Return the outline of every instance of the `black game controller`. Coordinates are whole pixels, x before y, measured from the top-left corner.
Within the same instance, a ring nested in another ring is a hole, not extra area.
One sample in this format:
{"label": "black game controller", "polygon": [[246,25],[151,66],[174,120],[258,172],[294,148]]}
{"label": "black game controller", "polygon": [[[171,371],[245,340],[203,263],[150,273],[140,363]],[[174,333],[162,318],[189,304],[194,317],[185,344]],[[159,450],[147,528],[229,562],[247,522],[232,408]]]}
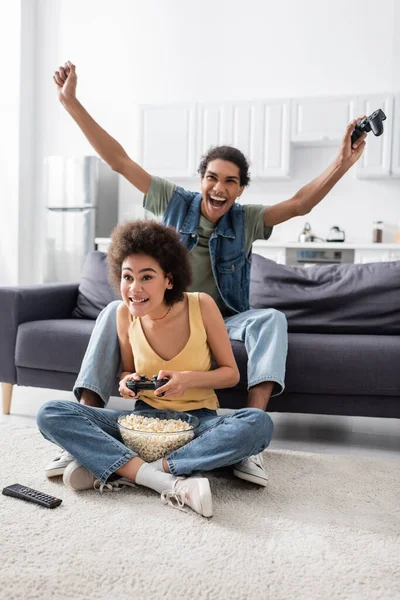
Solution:
{"label": "black game controller", "polygon": [[380,136],[383,132],[383,122],[386,118],[385,113],[380,109],[378,109],[369,116],[358,120],[356,126],[351,135],[351,143],[353,144],[364,132],[368,133],[372,130],[373,134],[376,136]]}
{"label": "black game controller", "polygon": [[[140,380],[135,380],[131,379],[127,381],[126,386],[137,395],[138,391],[143,390],[156,390],[166,384],[170,379],[162,379],[158,380],[155,374],[150,381],[145,375],[140,375]],[[157,396],[160,397],[164,396],[165,391]]]}

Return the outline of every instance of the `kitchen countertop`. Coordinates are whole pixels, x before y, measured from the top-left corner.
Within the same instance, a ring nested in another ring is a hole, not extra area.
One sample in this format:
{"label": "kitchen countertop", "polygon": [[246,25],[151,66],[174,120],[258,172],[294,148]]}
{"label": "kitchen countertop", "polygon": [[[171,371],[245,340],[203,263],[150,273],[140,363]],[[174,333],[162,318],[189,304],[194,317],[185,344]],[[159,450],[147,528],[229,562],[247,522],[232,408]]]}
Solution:
{"label": "kitchen countertop", "polygon": [[400,250],[400,244],[392,243],[372,243],[366,244],[358,243],[336,242],[272,242],[261,240],[256,240],[253,245],[254,248],[260,247],[279,248],[294,248],[317,249],[323,249],[327,248],[334,249],[351,249],[374,250]]}
{"label": "kitchen countertop", "polygon": [[[317,249],[323,249],[327,248],[334,249],[349,249],[372,250],[400,250],[400,244],[392,243],[370,243],[366,244],[358,243],[336,242],[273,242],[261,240],[254,241],[253,247],[255,248],[259,247],[272,248],[294,248]],[[106,245],[110,243],[110,238],[95,238],[95,244],[100,245]]]}

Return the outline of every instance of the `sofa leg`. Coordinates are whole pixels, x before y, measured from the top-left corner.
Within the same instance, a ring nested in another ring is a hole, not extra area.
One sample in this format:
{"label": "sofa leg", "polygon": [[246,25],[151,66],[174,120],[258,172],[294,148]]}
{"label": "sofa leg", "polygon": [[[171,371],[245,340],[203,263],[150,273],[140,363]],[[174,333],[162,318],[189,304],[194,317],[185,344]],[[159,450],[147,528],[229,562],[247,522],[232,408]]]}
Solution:
{"label": "sofa leg", "polygon": [[1,384],[2,390],[2,410],[3,414],[7,415],[10,414],[10,410],[13,390],[13,384],[3,383]]}

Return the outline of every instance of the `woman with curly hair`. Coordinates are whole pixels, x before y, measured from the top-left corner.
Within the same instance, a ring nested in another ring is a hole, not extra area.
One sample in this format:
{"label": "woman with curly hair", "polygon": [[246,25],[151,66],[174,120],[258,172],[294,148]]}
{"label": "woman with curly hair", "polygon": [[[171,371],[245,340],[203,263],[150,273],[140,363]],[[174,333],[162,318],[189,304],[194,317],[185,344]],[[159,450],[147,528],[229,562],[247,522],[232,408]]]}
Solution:
{"label": "woman with curly hair", "polygon": [[[188,412],[199,419],[194,439],[184,446],[167,454],[164,458],[148,463],[123,444],[117,423],[118,416],[127,412],[93,407],[66,401],[52,401],[42,407],[38,415],[38,424],[43,436],[60,446],[76,459],[65,468],[63,482],[73,489],[119,489],[124,485],[142,485],[159,492],[164,503],[180,508],[186,505],[203,516],[212,517],[213,511],[209,480],[198,473],[234,464],[266,449],[272,436],[273,424],[267,413],[257,408],[244,408],[222,416],[217,415],[218,401],[214,390],[234,386],[239,381],[239,374],[223,318],[213,298],[207,294],[185,292],[192,279],[187,247],[182,244],[176,231],[154,221],[134,221],[118,226],[113,232],[108,256],[111,282],[120,290],[122,301],[117,310],[117,328],[122,364],[119,389],[122,396],[128,399],[137,397],[127,386],[129,380],[138,380],[141,373],[150,378],[156,373],[159,379],[168,379],[166,384],[154,391],[140,390],[135,410],[165,409]],[[217,368],[211,369],[212,356]]]}

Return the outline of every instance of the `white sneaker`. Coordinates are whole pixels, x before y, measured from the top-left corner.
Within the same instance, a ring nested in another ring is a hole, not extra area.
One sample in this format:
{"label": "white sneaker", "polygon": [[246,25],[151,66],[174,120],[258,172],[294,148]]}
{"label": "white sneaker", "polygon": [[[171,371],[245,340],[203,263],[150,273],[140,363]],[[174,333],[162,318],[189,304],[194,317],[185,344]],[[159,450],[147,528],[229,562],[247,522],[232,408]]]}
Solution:
{"label": "white sneaker", "polygon": [[74,459],[65,469],[63,477],[64,484],[74,490],[81,490],[94,489],[102,493],[105,491],[120,491],[124,486],[137,487],[134,482],[122,477],[113,481],[103,482],[98,479],[83,466]]}
{"label": "white sneaker", "polygon": [[64,450],[63,450],[60,455],[53,460],[45,469],[45,474],[47,478],[50,478],[63,475],[66,467],[75,459],[71,454]]}
{"label": "white sneaker", "polygon": [[259,455],[252,456],[238,463],[233,466],[233,472],[235,476],[242,479],[265,487],[268,482],[268,476],[265,469],[262,454],[257,454]]}
{"label": "white sneaker", "polygon": [[178,477],[174,483],[172,490],[167,490],[161,493],[161,498],[163,503],[183,511],[184,504],[188,506],[194,511],[205,517],[211,517],[213,513],[212,498],[210,486],[208,479],[196,477],[190,477],[184,478]]}

